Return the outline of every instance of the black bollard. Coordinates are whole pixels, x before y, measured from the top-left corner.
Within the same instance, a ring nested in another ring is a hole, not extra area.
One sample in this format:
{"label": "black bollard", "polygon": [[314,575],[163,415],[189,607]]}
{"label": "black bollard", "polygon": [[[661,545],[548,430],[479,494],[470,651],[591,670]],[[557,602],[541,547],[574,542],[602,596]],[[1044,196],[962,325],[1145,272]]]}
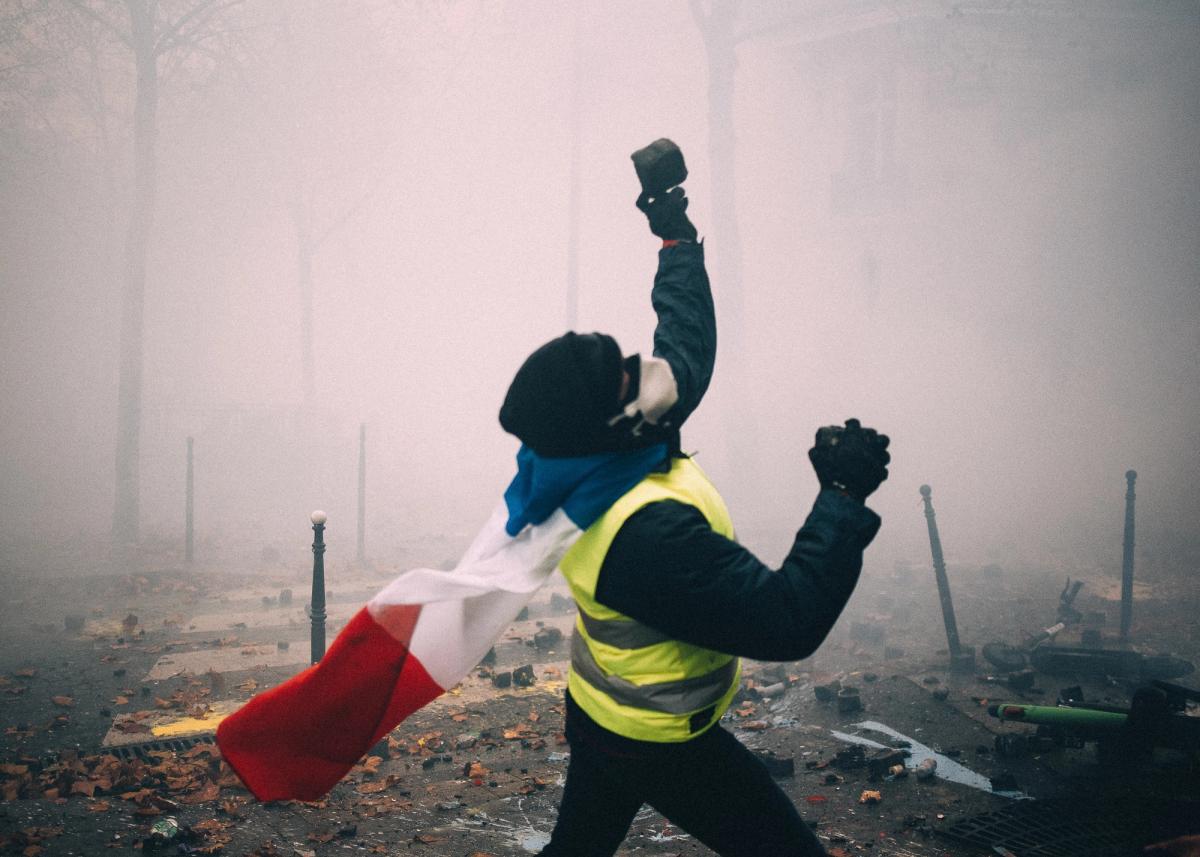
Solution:
{"label": "black bollard", "polygon": [[1123,552],[1120,628],[1120,642],[1127,642],[1132,619],[1133,597],[1135,527],[1135,483],[1137,476],[1136,470],[1128,470],[1125,475],[1127,483]]}
{"label": "black bollard", "polygon": [[359,441],[358,488],[357,554],[356,559],[360,566],[365,563],[365,538],[366,476],[365,472],[366,466],[366,430],[365,423],[360,424]]}
{"label": "black bollard", "polygon": [[923,484],[919,489],[923,500],[931,548],[933,564],[943,615],[951,662],[950,667],[952,671],[972,671],[974,667],[974,647],[963,646],[960,642],[943,554],[931,499],[931,487]]}
{"label": "black bollard", "polygon": [[185,511],[185,563],[192,564],[194,555],[194,480],[193,457],[193,437],[188,437],[186,443],[186,488]]}
{"label": "black bollard", "polygon": [[313,574],[310,612],[311,626],[311,664],[317,664],[325,653],[325,631],[326,607],[323,556],[325,549],[323,536],[327,515],[321,511],[314,511],[311,516],[314,534],[313,551]]}

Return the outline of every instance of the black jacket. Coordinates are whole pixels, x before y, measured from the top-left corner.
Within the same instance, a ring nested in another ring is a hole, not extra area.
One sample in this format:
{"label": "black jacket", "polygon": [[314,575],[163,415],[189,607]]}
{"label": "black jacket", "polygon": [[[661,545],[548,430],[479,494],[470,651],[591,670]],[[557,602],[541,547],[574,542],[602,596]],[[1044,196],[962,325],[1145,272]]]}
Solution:
{"label": "black jacket", "polygon": [[[651,503],[629,518],[614,539],[600,571],[595,597],[600,603],[682,641],[731,654],[766,660],[796,660],[812,654],[832,628],[854,589],[862,567],[862,553],[878,530],[880,518],[860,502],[834,491],[821,491],[780,569],[770,569],[745,548],[713,531],[698,509],[672,501]],[[677,429],[698,405],[711,381],[716,351],[716,327],[702,244],[683,244],[662,248],[651,299],[659,319],[654,338],[654,354],[669,361],[679,390],[679,400],[663,419]]]}
{"label": "black jacket", "polygon": [[679,640],[726,653],[764,660],[794,660],[810,656],[829,633],[854,589],[861,572],[863,551],[878,530],[880,518],[857,501],[832,490],[821,491],[780,569],[771,570],[744,547],[713,531],[697,508],[672,501],[651,502],[628,519],[613,540],[601,569],[595,595],[598,602]]}

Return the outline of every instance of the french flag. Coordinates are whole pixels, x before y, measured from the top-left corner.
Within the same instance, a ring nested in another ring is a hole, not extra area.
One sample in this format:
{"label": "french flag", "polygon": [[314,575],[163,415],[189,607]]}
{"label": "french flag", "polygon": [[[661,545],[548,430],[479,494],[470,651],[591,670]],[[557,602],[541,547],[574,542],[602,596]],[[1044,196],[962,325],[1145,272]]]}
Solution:
{"label": "french flag", "polygon": [[549,576],[582,533],[620,497],[667,460],[667,447],[660,444],[646,449],[573,458],[542,458],[523,446],[517,454],[518,471],[498,507],[452,571],[418,568],[400,575],[357,612],[332,643],[323,659],[275,688],[258,695],[219,725],[216,738],[223,756],[258,800],[318,800],[328,793],[374,745],[411,714],[457,684],[474,668]]}

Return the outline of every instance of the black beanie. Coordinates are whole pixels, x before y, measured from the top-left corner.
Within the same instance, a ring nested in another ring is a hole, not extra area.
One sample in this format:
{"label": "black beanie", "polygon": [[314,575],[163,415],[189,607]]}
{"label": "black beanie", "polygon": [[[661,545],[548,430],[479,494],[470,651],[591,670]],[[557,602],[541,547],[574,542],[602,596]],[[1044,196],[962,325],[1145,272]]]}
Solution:
{"label": "black beanie", "polygon": [[609,420],[619,412],[622,362],[620,348],[613,337],[597,333],[581,335],[570,332],[541,346],[526,359],[511,383],[499,415],[502,427],[540,455],[551,457],[580,456],[600,451],[608,446]]}

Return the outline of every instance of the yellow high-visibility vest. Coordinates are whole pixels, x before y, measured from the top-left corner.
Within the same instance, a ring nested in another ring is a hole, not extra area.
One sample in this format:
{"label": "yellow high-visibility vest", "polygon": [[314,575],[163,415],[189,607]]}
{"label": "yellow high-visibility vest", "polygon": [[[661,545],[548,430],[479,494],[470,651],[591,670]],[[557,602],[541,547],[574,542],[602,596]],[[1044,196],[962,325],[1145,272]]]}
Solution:
{"label": "yellow high-visibility vest", "polygon": [[735,535],[725,504],[708,478],[690,458],[675,458],[668,473],[651,473],[619,499],[585,531],[559,564],[579,608],[572,645],[568,688],[575,701],[596,723],[622,736],[643,741],[680,742],[696,737],[716,723],[730,705],[740,680],[740,660],[734,656],[678,641],[595,601],[595,592],[600,570],[613,539],[628,518],[647,504],[670,499],[698,508],[715,531],[732,539]]}

